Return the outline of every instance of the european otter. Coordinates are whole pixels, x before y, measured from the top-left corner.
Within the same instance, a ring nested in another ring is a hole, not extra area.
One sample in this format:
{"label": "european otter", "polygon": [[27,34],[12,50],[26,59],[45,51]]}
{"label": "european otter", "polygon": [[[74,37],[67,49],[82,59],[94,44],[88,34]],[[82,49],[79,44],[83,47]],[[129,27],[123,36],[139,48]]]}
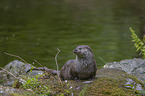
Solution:
{"label": "european otter", "polygon": [[77,79],[81,80],[85,79],[94,78],[96,74],[97,68],[96,63],[92,49],[87,45],[82,45],[78,46],[75,50],[74,48],[73,53],[77,54],[76,55],[76,59],[74,60],[70,60],[66,62],[60,71],[60,77],[62,80],[71,79]]}

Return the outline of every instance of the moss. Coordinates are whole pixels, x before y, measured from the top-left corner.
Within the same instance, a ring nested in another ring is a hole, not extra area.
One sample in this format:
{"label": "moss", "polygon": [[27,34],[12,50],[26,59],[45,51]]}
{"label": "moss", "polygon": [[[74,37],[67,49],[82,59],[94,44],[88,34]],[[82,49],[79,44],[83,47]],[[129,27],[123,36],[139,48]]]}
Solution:
{"label": "moss", "polygon": [[142,82],[138,80],[135,76],[130,75],[125,72],[121,70],[108,68],[109,69],[102,69],[98,70],[97,76],[97,80],[96,78],[92,84],[90,84],[90,85],[87,89],[84,94],[86,94],[81,96],[89,96],[87,95],[92,96],[133,96],[135,94],[139,94],[139,92],[132,89],[128,89],[124,87],[126,86],[124,86],[127,81],[126,79],[129,78],[133,80],[133,81],[142,85],[143,86]]}
{"label": "moss", "polygon": [[85,95],[85,93],[88,87],[88,85],[85,85],[85,86],[80,93],[79,96],[81,96]]}
{"label": "moss", "polygon": [[134,92],[134,90],[128,89],[121,87],[120,88],[120,83],[118,83],[122,81],[118,81],[114,79],[108,78],[101,78],[97,80],[91,84],[91,85],[86,91],[84,96],[87,95],[85,96],[90,95],[91,95],[95,96],[93,95],[98,96],[100,95],[105,96],[133,96]]}

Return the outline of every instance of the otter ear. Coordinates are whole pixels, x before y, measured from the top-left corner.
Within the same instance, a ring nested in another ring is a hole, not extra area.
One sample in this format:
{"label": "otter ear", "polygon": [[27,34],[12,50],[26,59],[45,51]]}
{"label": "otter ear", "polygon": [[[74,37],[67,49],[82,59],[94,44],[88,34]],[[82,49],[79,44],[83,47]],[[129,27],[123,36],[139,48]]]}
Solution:
{"label": "otter ear", "polygon": [[91,49],[88,47],[86,47],[86,49]]}
{"label": "otter ear", "polygon": [[87,47],[85,48],[91,51],[91,48],[89,47]]}

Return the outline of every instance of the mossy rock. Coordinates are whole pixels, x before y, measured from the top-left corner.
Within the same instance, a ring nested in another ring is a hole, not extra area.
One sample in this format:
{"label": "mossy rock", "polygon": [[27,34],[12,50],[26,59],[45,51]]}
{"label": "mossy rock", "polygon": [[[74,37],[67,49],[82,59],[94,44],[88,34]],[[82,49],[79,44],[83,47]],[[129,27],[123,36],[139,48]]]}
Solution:
{"label": "mossy rock", "polygon": [[[82,92],[84,93],[80,95],[83,96],[132,96],[139,94],[139,91],[136,90],[131,88],[129,89],[127,89],[125,85],[127,81],[128,78],[132,79],[136,84],[139,84],[143,86],[141,87],[145,86],[134,76],[130,75],[125,72],[121,70],[116,69],[106,68],[107,69],[102,69],[98,70],[97,76],[97,80],[96,78],[93,83],[92,83],[88,86],[87,87],[86,89],[85,87],[85,92]],[[137,86],[132,85],[135,87]]]}
{"label": "mossy rock", "polygon": [[[97,71],[97,75],[95,79],[93,80],[82,80],[78,81],[70,80],[64,81],[61,83],[57,83],[58,80],[56,79],[50,79],[43,81],[44,85],[49,85],[50,87],[50,89],[54,96],[57,94],[60,95],[62,94],[70,96],[73,94],[75,96],[132,96],[136,94],[139,94],[139,91],[135,90],[136,85],[131,85],[134,86],[134,90],[133,88],[127,88],[125,85],[127,81],[128,83],[127,79],[131,79],[136,84],[140,84],[142,87],[142,89],[144,85],[134,76],[130,75],[125,72],[121,70],[108,68],[104,68],[106,69],[100,69]],[[89,83],[85,83],[86,81],[91,82]],[[62,86],[63,84],[63,88]]]}
{"label": "mossy rock", "polygon": [[83,95],[86,96],[100,96],[98,95],[103,96],[133,96],[134,92],[134,90],[130,89],[123,88],[123,86],[118,82],[122,82],[120,81],[115,80],[108,78],[103,78],[99,79],[94,82],[89,86]]}

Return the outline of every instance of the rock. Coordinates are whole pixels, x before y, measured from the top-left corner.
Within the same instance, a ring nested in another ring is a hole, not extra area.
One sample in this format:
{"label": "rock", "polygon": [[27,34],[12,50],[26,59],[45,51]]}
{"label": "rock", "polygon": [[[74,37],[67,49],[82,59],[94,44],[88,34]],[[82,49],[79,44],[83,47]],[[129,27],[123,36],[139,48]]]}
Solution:
{"label": "rock", "polygon": [[[141,93],[136,93],[141,90],[143,91],[144,87],[143,83],[141,82],[134,76],[126,73],[125,71],[113,68],[102,68],[97,71],[96,79],[91,83],[88,86],[86,90],[83,95],[80,96],[101,96],[99,95],[104,96],[134,96],[135,94],[139,96],[142,96],[139,94],[143,94]],[[131,89],[130,87],[131,85]]]}
{"label": "rock", "polygon": [[13,88],[11,87],[7,87],[0,85],[0,96],[26,96],[27,93],[27,96],[40,96],[38,95],[33,93],[33,92],[25,90]]}
{"label": "rock", "polygon": [[142,86],[140,85],[142,84],[137,84],[136,86],[136,90],[143,90]]}
{"label": "rock", "polygon": [[125,79],[128,81],[124,84],[126,88],[129,88],[134,89],[135,85],[134,87],[135,84],[133,80],[129,78]]}
{"label": "rock", "polygon": [[137,84],[136,82],[129,78],[127,78],[127,81],[125,85],[126,88],[129,88],[137,90],[143,90],[142,86],[140,85],[142,84]]}
{"label": "rock", "polygon": [[27,75],[31,76],[34,76],[39,74],[43,74],[43,71],[33,70],[35,71],[29,72],[28,73],[26,72],[32,68],[30,67],[35,67],[30,64],[26,64],[20,61],[16,60],[15,60],[11,62],[5,66],[3,70],[0,71],[0,76],[1,78],[0,83],[3,82],[1,83],[5,86],[12,86],[12,85],[15,81],[15,80],[19,79],[16,77],[20,77],[22,75],[29,76]]}
{"label": "rock", "polygon": [[104,68],[115,68],[120,69],[128,73],[129,74],[131,74],[137,77],[139,80],[144,81],[145,81],[145,59],[135,58],[134,59],[130,59],[119,61],[121,62],[117,62],[107,63],[108,64],[104,65]]}
{"label": "rock", "polygon": [[[16,77],[19,77],[19,75],[28,75],[27,71],[31,69],[31,67],[34,67],[34,66],[32,66],[31,64],[26,64],[22,62],[21,61],[15,60],[6,65],[4,68],[5,69],[12,73],[12,74],[15,75]],[[34,73],[31,73],[32,75],[42,74],[43,72],[42,71],[39,71],[40,73],[36,72],[35,70]],[[38,70],[37,71],[38,71]]]}

